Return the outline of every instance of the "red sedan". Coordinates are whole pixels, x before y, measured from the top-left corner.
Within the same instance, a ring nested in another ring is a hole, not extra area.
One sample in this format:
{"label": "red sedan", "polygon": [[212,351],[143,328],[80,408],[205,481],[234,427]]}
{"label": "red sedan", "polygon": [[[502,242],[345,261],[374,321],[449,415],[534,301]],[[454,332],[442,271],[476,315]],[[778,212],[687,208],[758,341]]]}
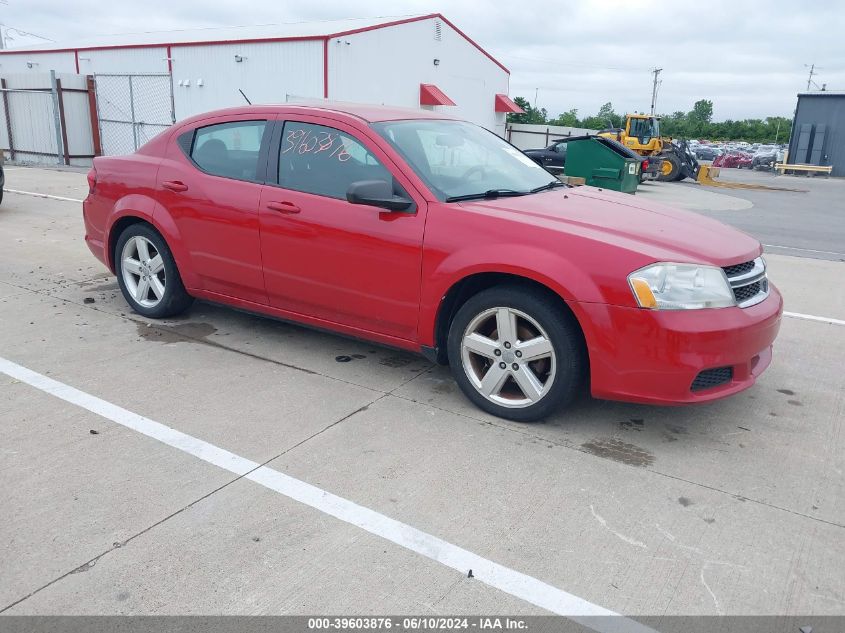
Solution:
{"label": "red sedan", "polygon": [[717,157],[713,162],[713,167],[737,168],[741,169],[744,168],[751,169],[752,165],[752,156],[744,152],[728,152]]}
{"label": "red sedan", "polygon": [[482,410],[521,422],[539,419],[573,400],[586,383],[595,397],[664,404],[702,402],[745,390],[768,365],[782,312],[782,298],[768,280],[759,241],[709,218],[594,188],[564,186],[520,151],[486,130],[440,113],[370,106],[290,106],[246,106],[199,115],[174,125],[130,156],[96,158],[89,176],[90,192],[83,205],[87,245],[117,276],[124,298],[136,312],[151,318],[169,317],[186,310],[197,297],[423,353],[435,362],[448,363],[459,386]]}

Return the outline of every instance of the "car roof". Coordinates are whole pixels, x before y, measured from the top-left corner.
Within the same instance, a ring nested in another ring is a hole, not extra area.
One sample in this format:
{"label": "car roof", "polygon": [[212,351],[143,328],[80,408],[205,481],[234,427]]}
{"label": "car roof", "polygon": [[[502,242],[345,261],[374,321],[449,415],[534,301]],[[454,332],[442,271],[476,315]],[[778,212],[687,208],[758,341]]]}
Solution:
{"label": "car roof", "polygon": [[336,119],[351,118],[368,123],[417,119],[460,120],[444,112],[382,105],[333,102],[318,102],[316,103],[295,103],[259,105],[246,105],[212,111],[191,117],[184,122],[189,122],[219,116],[258,115],[268,116],[277,114],[290,115],[324,115]]}

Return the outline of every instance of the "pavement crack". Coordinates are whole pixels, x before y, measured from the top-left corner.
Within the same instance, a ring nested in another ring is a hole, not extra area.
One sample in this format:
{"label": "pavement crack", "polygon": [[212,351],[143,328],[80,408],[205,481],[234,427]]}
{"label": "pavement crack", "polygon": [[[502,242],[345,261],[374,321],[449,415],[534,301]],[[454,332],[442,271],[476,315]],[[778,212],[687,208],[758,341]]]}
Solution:
{"label": "pavement crack", "polygon": [[0,609],[0,615],[23,602],[71,575],[87,571],[94,567],[103,557],[116,550],[124,547],[132,541],[179,515],[190,508],[241,479],[250,473],[246,473],[231,480],[207,493],[143,529],[121,542],[116,542],[110,547],[81,565],[55,578],[15,601]]}
{"label": "pavement crack", "polygon": [[700,573],[700,581],[711,597],[714,603],[715,608],[718,615],[720,616],[725,615],[716,596],[708,584],[705,579],[704,573],[708,566],[708,562],[705,562],[702,567]]}
{"label": "pavement crack", "polygon": [[593,517],[598,521],[600,525],[610,532],[619,539],[633,546],[643,548],[647,548],[646,544],[625,535],[612,529],[608,524],[606,519],[596,513],[596,512],[592,503],[589,507]]}
{"label": "pavement crack", "polygon": [[368,410],[370,407],[389,395],[388,393],[381,393],[377,398],[322,428],[306,438],[287,448],[283,451],[263,464],[263,466],[281,457],[328,431],[334,427],[362,412]]}

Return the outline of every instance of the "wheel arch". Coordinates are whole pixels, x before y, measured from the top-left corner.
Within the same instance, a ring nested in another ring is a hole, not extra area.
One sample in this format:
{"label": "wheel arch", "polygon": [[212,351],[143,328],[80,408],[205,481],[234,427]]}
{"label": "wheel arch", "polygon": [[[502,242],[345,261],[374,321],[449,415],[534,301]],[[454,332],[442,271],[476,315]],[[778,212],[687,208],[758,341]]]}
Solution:
{"label": "wheel arch", "polygon": [[[434,323],[433,341],[434,345],[427,355],[438,364],[448,364],[446,344],[451,324],[458,310],[473,296],[489,288],[497,286],[516,286],[542,293],[559,303],[563,311],[578,327],[585,350],[587,350],[584,327],[575,313],[559,291],[553,288],[552,285],[529,276],[514,272],[485,271],[468,274],[454,282],[443,295],[438,308]],[[589,354],[585,353],[585,357],[589,363]]]}
{"label": "wheel arch", "polygon": [[167,244],[175,261],[184,285],[188,288],[197,287],[196,276],[190,263],[190,257],[182,242],[178,229],[169,214],[161,211],[154,214],[152,210],[159,206],[154,201],[151,206],[144,204],[137,205],[126,203],[116,207],[105,235],[107,265],[113,273],[117,274],[115,255],[115,249],[119,237],[126,228],[134,224],[141,223],[148,225],[158,233]]}

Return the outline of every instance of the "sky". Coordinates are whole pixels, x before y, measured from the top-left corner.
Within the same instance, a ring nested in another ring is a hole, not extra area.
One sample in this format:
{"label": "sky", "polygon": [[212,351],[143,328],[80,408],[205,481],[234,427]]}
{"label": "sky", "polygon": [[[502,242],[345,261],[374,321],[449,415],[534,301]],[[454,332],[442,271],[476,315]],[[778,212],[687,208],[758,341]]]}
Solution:
{"label": "sky", "polygon": [[845,1],[817,0],[802,3],[791,0],[715,0],[660,3],[649,0],[549,0],[524,3],[487,0],[447,0],[437,4],[427,0],[319,0],[315,2],[276,0],[251,0],[247,3],[213,0],[145,0],[141,2],[89,0],[0,0],[0,21],[11,38],[8,47],[38,44],[42,40],[21,34],[20,30],[62,42],[105,34],[365,17],[441,13],[510,69],[510,96],[522,96],[554,115],[576,108],[580,117],[595,114],[604,102],[612,102],[617,112],[649,111],[654,67],[661,67],[657,112],[689,111],[696,99],[710,99],[714,105],[714,120],[792,116],[798,92],[807,88],[810,63],[817,66],[813,81],[829,90],[845,90]]}

